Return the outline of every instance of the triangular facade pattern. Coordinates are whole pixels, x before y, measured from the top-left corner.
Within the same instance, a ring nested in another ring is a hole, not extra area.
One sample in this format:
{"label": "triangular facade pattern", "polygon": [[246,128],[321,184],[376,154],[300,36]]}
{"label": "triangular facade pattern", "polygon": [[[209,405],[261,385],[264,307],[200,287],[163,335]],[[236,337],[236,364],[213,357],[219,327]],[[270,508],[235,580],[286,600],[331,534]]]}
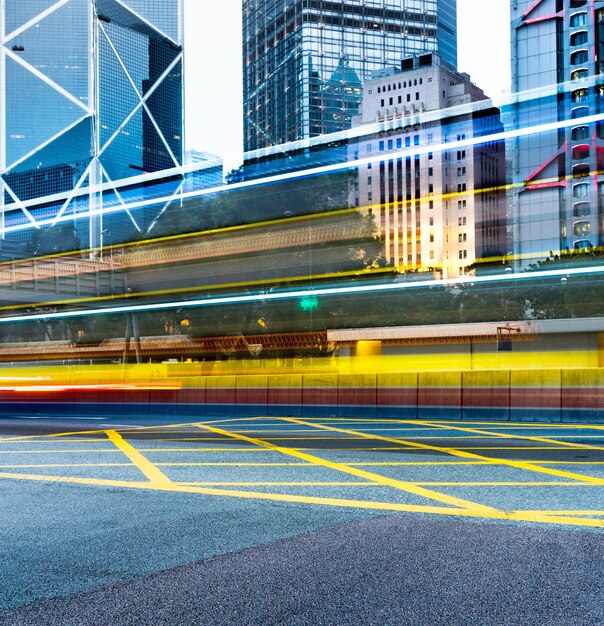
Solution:
{"label": "triangular facade pattern", "polygon": [[[63,195],[61,201],[49,200],[44,209],[44,220],[61,220],[83,206],[83,189],[102,183],[109,176],[109,182],[183,165],[183,94],[181,22],[183,0],[27,0],[5,0],[1,7],[4,29],[0,43],[0,63],[4,69],[0,74],[0,108],[5,112],[0,118],[0,207],[12,224],[36,221],[36,213],[26,210],[29,202],[38,198]],[[127,221],[138,227],[130,216]],[[54,215],[49,207],[57,207]]]}

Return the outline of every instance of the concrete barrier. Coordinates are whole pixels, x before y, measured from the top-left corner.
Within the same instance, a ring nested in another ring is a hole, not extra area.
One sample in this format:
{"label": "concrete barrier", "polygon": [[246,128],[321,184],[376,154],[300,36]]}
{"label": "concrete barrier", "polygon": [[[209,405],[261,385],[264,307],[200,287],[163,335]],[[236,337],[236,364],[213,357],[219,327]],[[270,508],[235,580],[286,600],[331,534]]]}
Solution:
{"label": "concrete barrier", "polygon": [[[574,422],[604,422],[604,368],[550,369],[369,373],[271,373],[216,375],[201,375],[201,367],[185,364],[172,379],[166,375],[168,370],[161,366],[133,366],[126,368],[41,368],[33,374],[27,369],[4,369],[0,389],[0,411],[5,415],[66,415],[70,416],[148,414],[185,415],[193,419],[220,415],[239,416],[265,415],[421,419]],[[195,373],[187,377],[181,377],[182,372]]]}
{"label": "concrete barrier", "polygon": [[326,416],[337,417],[337,410],[339,378],[339,374],[311,374],[302,376],[302,412],[304,416]]}
{"label": "concrete barrier", "polygon": [[380,417],[406,419],[417,419],[418,395],[418,375],[415,371],[407,373],[392,373],[379,374],[377,378],[376,401],[376,416]]}
{"label": "concrete barrier", "polygon": [[462,420],[481,420],[508,421],[510,417],[510,371],[489,370],[491,371],[468,371],[462,373],[461,388],[462,404]]}
{"label": "concrete barrier", "polygon": [[237,416],[243,416],[266,415],[267,411],[268,395],[268,376],[256,375],[243,375],[237,377],[235,400],[237,407]]}
{"label": "concrete barrier", "polygon": [[462,371],[451,371],[447,372],[418,372],[418,419],[438,419],[461,420],[462,414],[462,395],[461,391]]}
{"label": "concrete barrier", "polygon": [[561,418],[561,369],[531,370],[512,370],[510,374],[510,415],[512,421],[533,421],[558,422]]}
{"label": "concrete barrier", "polygon": [[561,374],[561,422],[604,422],[604,369],[591,369],[589,370],[563,370]]}
{"label": "concrete barrier", "polygon": [[338,382],[337,413],[338,417],[364,417],[371,418],[376,416],[377,384],[377,374],[340,374]]}
{"label": "concrete barrier", "polygon": [[302,416],[302,375],[297,374],[291,375],[273,375],[268,377],[267,402],[267,414],[273,416],[289,416],[298,417]]}

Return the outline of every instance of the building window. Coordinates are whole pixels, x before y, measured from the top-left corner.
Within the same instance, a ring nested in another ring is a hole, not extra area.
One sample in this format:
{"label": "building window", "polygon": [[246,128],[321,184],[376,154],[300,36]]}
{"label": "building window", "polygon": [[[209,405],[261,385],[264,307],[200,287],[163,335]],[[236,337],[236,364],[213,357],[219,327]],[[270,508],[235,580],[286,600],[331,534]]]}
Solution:
{"label": "building window", "polygon": [[583,89],[578,89],[571,92],[571,97],[573,102],[577,104],[587,102],[589,97],[589,92],[587,88],[581,88]]}
{"label": "building window", "polygon": [[572,72],[571,73],[571,80],[576,81],[574,80],[579,80],[587,78],[589,75],[589,71],[586,69],[579,69]]}
{"label": "building window", "polygon": [[585,236],[591,234],[591,223],[588,221],[581,221],[575,223],[573,227],[573,232],[575,236]]}
{"label": "building window", "polygon": [[591,211],[591,207],[589,202],[578,202],[573,205],[573,217],[586,217],[590,215]]}
{"label": "building window", "polygon": [[402,138],[398,137],[396,140],[396,145],[397,149],[398,149],[402,148]]}
{"label": "building window", "polygon": [[570,22],[570,26],[573,28],[584,26],[586,26],[587,22],[587,12],[582,12],[571,15]]}
{"label": "building window", "polygon": [[570,58],[572,66],[585,65],[588,61],[588,54],[587,50],[583,49],[572,53]]}
{"label": "building window", "polygon": [[589,184],[585,183],[582,183],[573,185],[573,198],[583,198],[588,197],[589,193]]}
{"label": "building window", "polygon": [[383,107],[385,106],[385,101],[384,99],[381,99],[380,103],[381,102],[380,106]]}
{"label": "building window", "polygon": [[579,126],[573,128],[571,132],[573,141],[581,141],[589,139],[589,126]]}
{"label": "building window", "polygon": [[392,150],[393,148],[393,140],[389,139],[387,144],[388,148],[388,150]]}
{"label": "building window", "polygon": [[379,151],[384,151],[385,147],[385,143],[383,140],[379,142]]}
{"label": "building window", "polygon": [[570,39],[570,45],[573,46],[582,45],[586,44],[588,39],[588,35],[587,31],[580,31],[571,34]]}
{"label": "building window", "polygon": [[588,158],[590,154],[590,149],[589,145],[585,144],[580,144],[572,148],[572,158],[575,160],[582,160]]}

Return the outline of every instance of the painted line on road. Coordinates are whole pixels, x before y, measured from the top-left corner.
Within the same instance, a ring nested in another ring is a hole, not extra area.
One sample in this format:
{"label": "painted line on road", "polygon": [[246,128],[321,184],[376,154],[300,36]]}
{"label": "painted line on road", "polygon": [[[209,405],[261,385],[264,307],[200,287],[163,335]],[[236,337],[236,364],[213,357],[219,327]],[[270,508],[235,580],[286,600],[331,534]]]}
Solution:
{"label": "painted line on road", "polygon": [[480,435],[488,434],[493,438],[502,438],[516,440],[523,440],[551,444],[555,444],[561,447],[588,450],[604,450],[604,447],[558,440],[553,438],[527,435],[518,435],[498,433],[493,432],[489,433],[483,430],[458,426],[454,427],[448,426],[442,426],[438,424],[431,424],[427,422],[420,422],[420,424],[433,429],[443,429],[452,430],[457,432],[470,433]]}
{"label": "painted line on road", "polygon": [[34,469],[57,468],[81,468],[104,467],[132,467],[132,463],[90,463],[86,464],[30,464],[0,465],[0,469]]}
{"label": "painted line on road", "polygon": [[172,484],[171,480],[142,454],[128,442],[124,440],[120,434],[113,430],[107,430],[106,433],[109,439],[126,457],[130,459],[135,466],[154,484],[164,486]]}
{"label": "painted line on road", "polygon": [[394,479],[343,464],[326,460],[316,456],[277,446],[264,440],[250,438],[244,435],[199,423],[199,427],[227,436],[231,436],[233,439],[245,441],[261,447],[273,450],[314,464],[369,480],[377,483],[443,503],[482,513],[494,513],[495,508],[479,504],[423,488],[410,483]]}
{"label": "painted line on road", "polygon": [[[341,429],[323,424],[314,424],[317,429],[329,430],[337,432],[343,431],[348,434],[357,436],[366,439],[376,439],[406,445],[411,448],[415,448],[440,452],[448,455],[484,461],[490,464],[497,465],[504,465],[534,472],[538,472],[560,477],[602,485],[604,485],[604,479],[597,478],[592,476],[567,472],[537,465],[524,461],[516,461],[505,459],[487,457],[449,447],[444,448],[407,440],[385,437],[380,435],[363,433],[362,431],[354,431]],[[303,424],[308,424],[306,421],[295,418],[285,418],[284,416],[283,420]]]}
{"label": "painted line on road", "polygon": [[522,511],[501,511],[494,509],[487,515],[476,510],[429,506],[400,504],[357,500],[336,499],[284,494],[277,494],[260,492],[225,490],[180,485],[175,483],[164,485],[148,482],[135,482],[101,479],[92,479],[25,474],[0,473],[0,479],[4,479],[53,483],[76,484],[84,486],[100,486],[163,492],[173,492],[249,499],[313,505],[402,512],[423,513],[461,517],[484,518],[597,528],[604,528],[604,520],[588,518],[538,514]]}

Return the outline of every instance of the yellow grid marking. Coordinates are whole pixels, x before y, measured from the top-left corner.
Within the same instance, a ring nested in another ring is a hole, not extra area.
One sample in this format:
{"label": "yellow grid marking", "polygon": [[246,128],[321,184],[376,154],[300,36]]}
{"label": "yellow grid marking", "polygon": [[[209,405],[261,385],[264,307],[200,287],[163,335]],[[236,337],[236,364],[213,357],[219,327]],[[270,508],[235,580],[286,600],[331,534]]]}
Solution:
{"label": "yellow grid marking", "polygon": [[208,486],[226,486],[231,487],[235,486],[246,487],[269,487],[276,486],[307,487],[311,486],[328,487],[376,487],[376,482],[344,481],[334,481],[328,482],[314,481],[292,481],[288,482],[280,481],[257,481],[249,482],[227,481],[212,481],[208,482],[200,481],[178,481],[177,485]]}
{"label": "yellow grid marking", "polygon": [[26,464],[4,465],[0,465],[0,469],[32,469],[55,468],[80,468],[103,467],[132,467],[132,463],[89,463],[87,464]]}
{"label": "yellow grid marking", "polygon": [[568,517],[555,514],[545,514],[522,511],[500,511],[494,508],[490,514],[474,509],[401,504],[356,500],[326,498],[298,495],[216,489],[181,485],[174,483],[165,484],[98,479],[22,474],[0,473],[0,478],[28,481],[73,484],[89,486],[105,486],[154,491],[190,493],[248,499],[342,507],[405,512],[428,513],[461,517],[485,517],[495,519],[604,528],[604,520],[576,517]]}
{"label": "yellow grid marking", "polygon": [[301,452],[277,446],[266,441],[258,439],[253,439],[243,435],[199,423],[198,426],[226,436],[230,436],[235,439],[249,442],[261,447],[270,449],[314,464],[341,472],[346,473],[403,491],[462,508],[484,513],[491,513],[497,510],[492,507],[482,505],[422,488],[411,483],[389,478],[370,472],[340,463],[328,461],[319,457]]}
{"label": "yellow grid marking", "polygon": [[[604,485],[604,479],[596,478],[591,476],[562,471],[535,465],[531,462],[521,461],[515,461],[497,458],[491,458],[460,450],[453,448],[444,448],[416,442],[386,437],[380,435],[363,433],[362,431],[356,431],[346,430],[320,424],[315,424],[315,428],[340,432],[344,432],[351,435],[355,435],[361,438],[382,440],[409,446],[411,448],[416,448],[430,450],[456,456],[484,461],[491,464],[498,465],[505,465],[521,469],[592,483],[600,485]],[[308,425],[304,420],[300,420],[296,418],[282,418],[283,420],[301,424]]]}
{"label": "yellow grid marking", "polygon": [[[92,453],[123,452],[133,463],[50,464],[46,465],[0,465],[0,469],[18,469],[65,467],[138,467],[152,482],[141,482],[74,477],[63,477],[18,473],[0,473],[0,478],[93,486],[108,486],[166,492],[176,492],[293,503],[361,508],[388,511],[426,513],[465,517],[473,517],[604,528],[604,520],[595,517],[604,515],[604,511],[576,510],[537,510],[503,511],[472,502],[462,508],[401,504],[369,501],[211,488],[220,485],[233,487],[314,486],[336,487],[343,486],[371,488],[382,485],[387,478],[367,472],[381,480],[324,482],[312,481],[227,483],[209,482],[171,482],[157,466],[189,467],[202,466],[230,466],[241,467],[256,466],[317,467],[317,461],[325,461],[314,456],[312,462],[283,463],[151,463],[141,452],[242,452],[274,450],[291,456],[304,455],[296,448],[282,448],[265,441],[268,447],[230,448],[219,446],[226,441],[233,441],[233,432],[226,437],[210,439],[218,446],[210,448],[134,448],[115,430],[101,430],[47,434],[45,438],[64,439],[76,435],[88,437],[95,434],[109,437],[118,449],[62,450],[12,450],[0,452],[13,454],[60,453]],[[552,470],[535,465],[604,465],[604,461],[567,461],[535,460],[529,462],[491,458],[465,452],[465,448],[445,448],[396,439],[399,449],[419,448],[461,457],[465,460],[441,461],[364,462],[345,464],[337,464],[354,471],[358,467],[404,466],[509,465],[562,476],[576,482],[552,481],[548,482],[528,481],[519,482],[495,481],[471,482],[439,481],[418,481],[403,484],[421,489],[426,486],[459,487],[552,487],[590,487],[602,485],[604,481],[593,477]],[[220,424],[262,421],[262,417],[211,420],[205,423],[145,427],[137,426],[119,428],[120,433],[142,434],[149,435],[156,431],[164,436],[170,433],[169,429],[180,428],[178,433],[187,434],[194,429],[216,423]],[[429,432],[436,426],[443,430],[454,430],[459,427],[459,421],[417,422],[406,420],[383,420],[389,424],[399,423],[403,426],[397,430]],[[555,447],[547,446],[511,448],[506,446],[501,449],[528,450],[601,449],[594,446],[555,441],[559,434],[548,439]],[[342,430],[310,422],[378,423],[365,418],[310,418],[304,423],[313,429]],[[545,424],[508,423],[496,426],[493,422],[464,422],[464,426],[472,424],[482,425],[490,429],[545,429]],[[39,435],[31,436],[0,438],[0,444],[6,442],[43,443]],[[604,425],[547,425],[555,429],[586,429],[603,430]],[[466,438],[477,439],[513,438],[526,439],[530,437],[486,432],[487,437],[470,436]],[[392,440],[380,435],[351,431],[343,432],[363,439]],[[72,439],[66,443],[104,442],[100,439]],[[433,436],[428,438],[453,440],[463,438]],[[353,450],[388,450],[385,448],[359,448]],[[419,423],[423,428],[406,428]],[[271,422],[284,418],[270,417]],[[299,429],[293,433],[307,432]],[[419,435],[416,439],[427,439]],[[538,441],[546,438],[534,437]],[[332,448],[321,451],[329,452]]]}
{"label": "yellow grid marking", "polygon": [[[568,448],[588,450],[604,450],[604,447],[592,446],[588,444],[584,444],[564,441],[559,441],[554,438],[507,434],[492,432],[487,432],[483,430],[459,426],[454,427],[435,424],[430,427],[440,429],[453,430],[457,432],[461,432],[482,435],[488,435],[492,438],[518,439],[543,443],[554,444]],[[424,422],[419,423],[428,427],[430,423]],[[599,436],[590,436],[594,438]]]}
{"label": "yellow grid marking", "polygon": [[531,510],[526,512],[537,514],[555,514],[560,515],[583,516],[604,516],[604,510]]}
{"label": "yellow grid marking", "polygon": [[130,444],[124,440],[120,434],[113,430],[106,431],[108,437],[123,454],[128,457],[137,468],[154,484],[164,486],[172,484],[172,481],[143,455]]}

